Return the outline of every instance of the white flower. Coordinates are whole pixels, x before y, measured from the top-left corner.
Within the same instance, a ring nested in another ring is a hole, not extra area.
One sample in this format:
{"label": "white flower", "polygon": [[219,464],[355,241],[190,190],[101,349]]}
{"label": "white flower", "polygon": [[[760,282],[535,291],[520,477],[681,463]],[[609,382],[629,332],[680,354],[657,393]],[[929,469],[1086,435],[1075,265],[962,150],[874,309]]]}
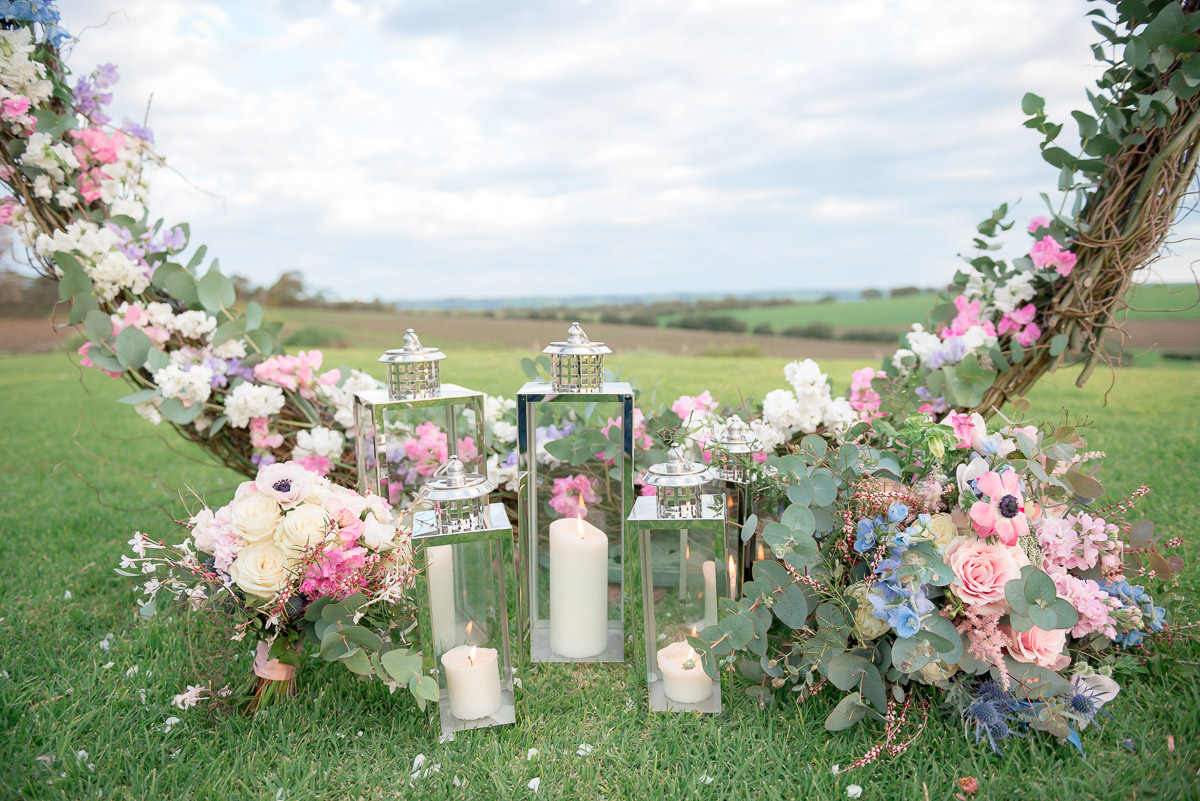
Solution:
{"label": "white flower", "polygon": [[242,549],[230,567],[230,576],[242,591],[249,595],[268,600],[273,599],[291,578],[287,567],[288,561],[285,553],[270,540],[251,543]]}
{"label": "white flower", "polygon": [[77,201],[77,196],[74,190],[70,188],[64,188],[55,193],[54,199],[58,203],[60,207],[69,208],[75,205]]}
{"label": "white flower", "polygon": [[770,454],[786,442],[787,436],[781,431],[772,425],[760,420],[754,420],[749,423],[749,428],[766,453]]}
{"label": "white flower", "polygon": [[862,794],[862,790],[861,786],[855,784],[847,785],[846,792],[847,797],[852,798],[859,798]]}
{"label": "white flower", "polygon": [[1034,274],[1025,270],[1009,278],[1004,286],[996,289],[994,297],[994,304],[997,310],[1003,313],[1011,313],[1019,306],[1034,298],[1036,291],[1033,286]]}
{"label": "white flower", "polygon": [[705,773],[699,777],[699,781],[706,785],[713,784],[714,778]]}
{"label": "white flower", "polygon": [[172,321],[172,328],[186,338],[193,339],[201,339],[206,335],[212,333],[217,328],[217,321],[206,312],[199,310],[189,310],[175,316]]}
{"label": "white flower", "polygon": [[515,441],[517,436],[518,431],[517,426],[502,420],[492,423],[492,428],[493,440],[498,443],[510,443]]}
{"label": "white flower", "polygon": [[230,425],[235,428],[246,428],[252,418],[273,416],[281,411],[285,402],[283,390],[278,387],[243,382],[234,388],[226,398],[225,409]]}
{"label": "white flower", "polygon": [[964,346],[965,350],[965,354],[973,353],[985,347],[989,347],[997,342],[997,336],[988,335],[984,330],[982,326],[976,325],[972,325],[958,338]]}
{"label": "white flower", "polygon": [[941,340],[937,335],[926,331],[920,323],[914,323],[911,331],[907,333],[906,337],[909,348],[917,357],[921,363],[925,363],[936,352],[941,348]]}
{"label": "white flower", "polygon": [[[147,314],[149,325],[155,327],[162,328],[168,330],[172,329],[172,324],[174,313],[170,305],[166,303],[156,302],[151,302],[145,305],[145,310]],[[123,315],[126,308],[127,304],[123,304],[119,312]]]}
{"label": "white flower", "polygon": [[231,532],[248,542],[270,540],[281,520],[282,514],[279,503],[271,496],[264,493],[254,492],[235,498],[231,505]]}
{"label": "white flower", "polygon": [[892,355],[891,363],[896,369],[902,373],[907,373],[911,371],[911,366],[904,363],[905,358],[910,358],[916,361],[916,354],[913,350],[905,348],[900,348]]}
{"label": "white flower", "polygon": [[187,689],[184,693],[174,696],[172,703],[176,707],[182,710],[186,710],[199,703],[203,698],[203,694],[208,692],[208,688],[201,685],[188,685]]}
{"label": "white flower", "polygon": [[111,632],[106,634],[104,638],[100,641],[99,645],[102,651],[107,652],[110,650],[114,636]]}
{"label": "white flower", "polygon": [[[1110,677],[1097,673],[1086,675],[1076,673],[1071,679],[1074,693],[1087,696],[1097,710],[1105,704],[1113,700],[1119,692],[1119,685]],[[1083,720],[1079,722],[1080,731],[1087,726],[1087,721]]]}
{"label": "white flower", "polygon": [[245,358],[247,353],[245,340],[241,338],[233,338],[226,341],[213,349],[213,355],[224,360]]}
{"label": "white flower", "polygon": [[821,371],[818,363],[811,359],[806,359],[802,361],[794,361],[785,366],[784,371],[785,378],[793,387],[798,395],[814,390],[827,383],[827,375]]}
{"label": "white flower", "polygon": [[171,731],[172,727],[179,723],[180,723],[180,719],[176,717],[172,716],[167,718],[164,722],[163,733],[168,733]]}
{"label": "white flower", "polygon": [[502,418],[507,411],[515,410],[517,401],[499,396],[491,396],[485,395],[484,402],[484,413],[485,421],[494,423]]}
{"label": "white flower", "polygon": [[823,424],[834,434],[840,438],[851,427],[859,421],[860,417],[858,411],[854,409],[846,398],[837,398],[830,401],[824,411]]}
{"label": "white flower", "polygon": [[154,373],[154,379],[164,398],[178,398],[186,408],[207,401],[211,395],[211,381],[214,373],[210,368],[200,364],[194,364],[187,368],[174,364],[170,364]]}
{"label": "white flower", "polygon": [[304,503],[285,514],[281,523],[274,528],[274,541],[289,557],[298,558],[306,551],[333,537],[329,514],[319,505]]}
{"label": "white flower", "polygon": [[396,534],[396,529],[394,525],[380,522],[374,514],[368,514],[364,522],[361,537],[363,543],[372,550],[386,550],[392,547]]}
{"label": "white flower", "polygon": [[143,204],[135,199],[129,198],[116,198],[110,206],[110,216],[127,216],[136,221],[141,221],[145,215],[146,210]]}
{"label": "white flower", "polygon": [[986,288],[985,280],[983,274],[973,266],[969,265],[961,271],[968,277],[962,294],[971,299],[982,297],[985,294]]}
{"label": "white flower", "polygon": [[781,431],[787,436],[799,429],[805,415],[794,392],[783,389],[776,389],[767,393],[763,401],[763,419],[767,422]]}
{"label": "white flower", "polygon": [[339,459],[345,447],[345,437],[341,432],[322,427],[315,428],[299,431],[296,436],[296,444],[292,451],[292,459],[301,460],[313,455],[321,456],[333,461]]}
{"label": "white flower", "polygon": [[32,188],[35,196],[40,199],[44,200],[48,200],[52,198],[54,193],[49,175],[42,174],[35,177]]}
{"label": "white flower", "polygon": [[214,421],[212,417],[202,414],[195,419],[192,424],[195,430],[199,432],[204,432],[211,426]]}

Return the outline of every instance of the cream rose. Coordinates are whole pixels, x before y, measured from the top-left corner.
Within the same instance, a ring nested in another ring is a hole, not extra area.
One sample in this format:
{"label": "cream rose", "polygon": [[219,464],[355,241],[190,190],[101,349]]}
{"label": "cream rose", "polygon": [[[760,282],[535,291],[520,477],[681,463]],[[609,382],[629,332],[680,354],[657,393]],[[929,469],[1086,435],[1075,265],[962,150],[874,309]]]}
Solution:
{"label": "cream rose", "polygon": [[230,575],[236,585],[246,594],[267,600],[272,600],[289,581],[288,562],[286,554],[271,541],[261,541],[252,543],[241,550],[230,567]]}
{"label": "cream rose", "polygon": [[919,677],[929,684],[933,684],[939,681],[944,681],[954,674],[958,669],[957,664],[949,664],[940,660],[936,660],[930,662],[916,672]]}
{"label": "cream rose", "polygon": [[322,505],[333,495],[333,490],[328,481],[324,479],[312,482],[307,488],[305,496],[301,499],[302,503]]}
{"label": "cream rose", "polygon": [[231,531],[249,543],[270,539],[282,516],[279,504],[271,497],[262,493],[254,492],[235,500],[232,505],[231,514]]}
{"label": "cream rose", "polygon": [[275,528],[274,537],[276,543],[289,557],[298,558],[307,550],[323,542],[329,538],[332,528],[330,516],[323,507],[305,503],[298,506],[283,516],[282,522]]}
{"label": "cream rose", "polygon": [[940,513],[931,516],[930,522],[926,529],[929,533],[932,544],[941,551],[944,552],[954,538],[958,536],[958,529],[949,513]]}
{"label": "cream rose", "polygon": [[1062,629],[1048,631],[1035,626],[1024,632],[1018,632],[1010,627],[1000,627],[1001,631],[1007,636],[1010,642],[1008,650],[1013,659],[1022,662],[1035,664],[1056,671],[1061,670],[1071,663],[1071,657],[1064,652],[1066,645],[1066,630]]}
{"label": "cream rose", "polygon": [[1008,581],[1021,577],[1020,568],[1030,563],[1021,548],[1006,546],[998,542],[990,543],[977,537],[960,537],[952,539],[945,552],[945,561],[955,576],[949,589],[978,613],[987,615],[1008,612],[1008,604],[1005,598],[1004,588]]}
{"label": "cream rose", "polygon": [[392,548],[396,533],[396,529],[394,525],[379,521],[373,513],[367,515],[362,528],[361,537],[362,543],[372,550],[386,550]]}
{"label": "cream rose", "polygon": [[886,622],[875,617],[872,611],[872,606],[868,598],[869,588],[866,584],[861,582],[848,588],[847,594],[859,603],[854,614],[854,622],[860,636],[865,640],[875,640],[891,629]]}

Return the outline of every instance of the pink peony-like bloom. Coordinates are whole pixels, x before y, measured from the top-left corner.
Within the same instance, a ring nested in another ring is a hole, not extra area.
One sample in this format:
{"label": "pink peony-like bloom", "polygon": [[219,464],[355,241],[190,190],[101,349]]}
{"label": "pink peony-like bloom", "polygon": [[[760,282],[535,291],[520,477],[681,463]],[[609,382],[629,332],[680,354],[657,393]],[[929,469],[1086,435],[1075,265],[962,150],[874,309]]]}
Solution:
{"label": "pink peony-like bloom", "polygon": [[696,396],[681,396],[671,406],[672,411],[685,422],[694,414],[701,416],[714,412],[719,404],[712,397],[710,391],[706,390]]}
{"label": "pink peony-like bloom", "polygon": [[979,478],[976,486],[986,499],[977,501],[970,507],[970,516],[976,531],[983,538],[997,536],[1006,546],[1016,545],[1019,537],[1029,533],[1028,522],[1024,513],[1024,501],[1019,484],[1019,479],[1015,470],[1008,470],[1001,474],[989,471]]}
{"label": "pink peony-like bloom", "polygon": [[1050,219],[1048,217],[1039,215],[1030,219],[1027,229],[1028,232],[1032,234],[1036,233],[1041,228],[1048,227],[1050,223]]}
{"label": "pink peony-like bloom", "polygon": [[289,509],[298,505],[307,493],[313,481],[313,474],[301,462],[276,462],[260,470],[254,481],[254,486],[258,491],[271,497],[284,509]]}
{"label": "pink peony-like bloom", "polygon": [[1055,583],[1057,595],[1067,600],[1076,610],[1079,616],[1078,622],[1070,631],[1072,637],[1078,638],[1094,632],[1102,632],[1109,640],[1117,637],[1116,622],[1111,613],[1112,605],[1120,606],[1120,602],[1114,599],[1101,589],[1096,581],[1079,578],[1068,573],[1064,568],[1047,565],[1046,570]]}
{"label": "pink peony-like bloom", "polygon": [[1035,267],[1042,269],[1053,268],[1060,276],[1069,276],[1075,266],[1077,258],[1073,252],[1064,249],[1053,236],[1047,235],[1031,247],[1030,257]]}
{"label": "pink peony-like bloom", "polygon": [[945,550],[945,560],[955,577],[949,589],[980,616],[1006,613],[1009,608],[1003,591],[1007,582],[1020,577],[1021,567],[1030,564],[1022,549],[1010,547],[1000,543],[962,536],[953,538]]}
{"label": "pink peony-like bloom", "polygon": [[1021,662],[1030,663],[1056,671],[1061,670],[1071,664],[1071,657],[1064,652],[1067,634],[1065,630],[1047,631],[1035,626],[1025,632],[1019,632],[1008,626],[1001,626],[1001,630],[1009,639],[1008,653],[1014,659]]}
{"label": "pink peony-like bloom", "polygon": [[565,517],[586,517],[588,512],[586,504],[595,504],[599,499],[591,479],[585,475],[577,474],[567,477],[554,479],[551,499],[549,503],[556,512]]}

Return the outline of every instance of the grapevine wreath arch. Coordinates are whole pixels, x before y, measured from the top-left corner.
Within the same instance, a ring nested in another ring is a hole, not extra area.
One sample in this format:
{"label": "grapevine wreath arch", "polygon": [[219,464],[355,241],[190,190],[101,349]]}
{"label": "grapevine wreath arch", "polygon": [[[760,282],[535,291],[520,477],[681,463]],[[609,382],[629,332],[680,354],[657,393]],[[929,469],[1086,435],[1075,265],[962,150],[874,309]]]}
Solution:
{"label": "grapevine wreath arch", "polygon": [[[778,515],[761,532],[774,557],[758,559],[739,599],[728,599],[721,620],[688,639],[710,674],[721,657],[758,682],[749,692],[763,702],[790,681],[807,696],[830,684],[848,693],[825,720],[831,730],[846,728],[869,715],[885,723],[885,741],[855,765],[908,748],[899,729],[928,705],[908,693],[909,681],[936,685],[994,747],[1012,721],[1044,729],[1079,746],[1079,733],[1117,692],[1105,654],[1167,630],[1162,607],[1126,577],[1169,578],[1181,564],[1159,554],[1152,526],[1126,517],[1143,490],[1105,508],[1092,505],[1103,492],[1091,466],[1099,460],[1069,425],[1046,429],[1005,419],[989,431],[986,421],[1069,358],[1083,363],[1082,384],[1102,360],[1135,273],[1158,257],[1197,168],[1200,118],[1200,0],[1097,0],[1092,23],[1102,39],[1092,50],[1104,69],[1089,97],[1091,112],[1073,112],[1079,143],[1069,148],[1037,95],[1025,95],[1026,126],[1042,134],[1042,158],[1059,169],[1058,197],[1045,196],[1048,211],[1028,222],[1032,245],[1015,259],[995,259],[998,235],[1013,225],[1003,204],[979,225],[973,253],[926,324],[914,324],[882,367],[857,370],[846,397],[833,398],[827,378],[810,359],[784,368],[790,388],[772,390],[749,415],[753,439],[777,458],[755,477],[773,487]],[[151,220],[146,205],[150,172],[163,164],[148,130],[127,120],[116,125],[105,111],[119,74],[113,64],[73,77],[60,57],[67,35],[50,2],[0,2],[0,179],[12,195],[0,203],[0,221],[18,230],[39,272],[58,281],[66,325],[83,328],[82,364],[130,383],[124,402],[153,424],[166,424],[246,476],[284,471],[291,477],[269,491],[290,492],[300,485],[354,487],[353,398],[378,385],[365,372],[328,367],[317,350],[288,355],[257,302],[239,303],[234,286],[184,225]],[[550,506],[566,515],[598,501],[593,490],[609,473],[607,425],[576,433],[575,420],[546,426],[546,459],[578,471],[555,483]],[[722,410],[709,392],[679,398],[666,410],[635,410],[631,424],[638,467],[662,460],[667,437],[689,437],[711,458]],[[515,402],[488,396],[482,442],[465,437],[455,444],[460,455],[486,454],[489,472],[511,501],[517,485]],[[385,457],[403,467],[402,495],[425,482],[448,456],[447,432],[423,422]],[[186,544],[169,568],[183,571],[147,593],[188,589],[197,576],[245,597],[235,552],[215,553],[203,568]],[[260,586],[264,632],[295,623],[295,612],[339,593],[299,586],[294,597]],[[192,540],[202,553],[218,539],[242,549],[221,509],[192,517]],[[377,564],[393,558],[392,539],[354,513],[344,521],[377,549]],[[992,587],[949,585],[984,562]],[[409,675],[418,699],[422,678],[404,653],[387,676]],[[135,533],[133,566],[152,561],[146,550],[164,546]],[[321,655],[367,672],[357,648],[325,653]],[[351,596],[339,600],[340,614],[356,620]],[[380,600],[397,588],[390,575]],[[338,576],[306,574],[316,584]],[[260,654],[280,659],[286,646]]]}

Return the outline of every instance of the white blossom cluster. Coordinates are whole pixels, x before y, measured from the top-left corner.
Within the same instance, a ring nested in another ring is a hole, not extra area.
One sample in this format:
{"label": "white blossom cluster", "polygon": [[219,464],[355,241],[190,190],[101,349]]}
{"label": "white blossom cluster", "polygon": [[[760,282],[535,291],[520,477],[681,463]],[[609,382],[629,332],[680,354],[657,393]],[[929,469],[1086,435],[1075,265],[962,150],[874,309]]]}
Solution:
{"label": "white blossom cluster", "polygon": [[296,436],[295,445],[292,450],[292,459],[301,460],[314,455],[324,457],[332,461],[340,459],[346,443],[346,438],[342,432],[324,427],[316,427],[299,431]]}
{"label": "white blossom cluster", "polygon": [[252,418],[269,417],[279,413],[285,404],[285,395],[280,387],[244,382],[239,384],[226,396],[224,408],[230,425],[235,428],[246,428]]}
{"label": "white blossom cluster", "polygon": [[55,252],[67,252],[77,257],[94,284],[96,294],[108,301],[113,301],[122,290],[137,294],[144,292],[150,283],[146,270],[120,251],[117,233],[89,221],[81,220],[70,223],[65,229],[56,230],[52,236],[38,232],[36,224],[29,222],[19,228],[29,243],[49,261]]}
{"label": "white blossom cluster", "polygon": [[751,422],[751,431],[769,451],[789,440],[793,435],[814,433],[818,428],[824,427],[836,435],[843,433],[860,418],[845,398],[833,398],[827,376],[812,358],[789,363],[784,370],[785,377],[792,388],[772,390],[764,396],[762,420]]}
{"label": "white blossom cluster", "polygon": [[368,374],[355,369],[346,378],[340,387],[331,385],[319,385],[316,390],[319,399],[335,408],[334,420],[342,429],[354,430],[354,399],[355,393],[379,389],[380,383]]}
{"label": "white blossom cluster", "polygon": [[207,401],[211,395],[212,369],[200,364],[195,364],[185,367],[173,363],[154,373],[154,380],[164,398],[178,398],[186,408]]}
{"label": "white blossom cluster", "polygon": [[53,91],[53,84],[47,76],[45,65],[33,58],[34,46],[31,29],[23,26],[0,31],[0,83],[0,100],[12,96],[26,96],[35,106],[49,100]]}

